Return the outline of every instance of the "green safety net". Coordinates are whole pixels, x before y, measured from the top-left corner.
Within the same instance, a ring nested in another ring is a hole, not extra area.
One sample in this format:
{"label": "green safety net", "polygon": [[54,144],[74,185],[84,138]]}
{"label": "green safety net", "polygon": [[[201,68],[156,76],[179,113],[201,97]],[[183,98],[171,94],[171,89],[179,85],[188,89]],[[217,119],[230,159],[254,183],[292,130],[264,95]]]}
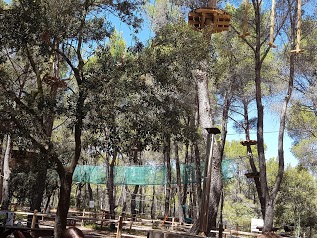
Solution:
{"label": "green safety net", "polygon": [[[166,175],[167,177],[167,167],[164,165],[145,165],[141,166],[114,166],[114,185],[165,185],[167,182]],[[107,184],[107,170],[105,166],[99,165],[94,166],[92,165],[77,165],[73,175],[73,181],[77,182],[97,184]],[[181,164],[180,167],[181,183],[185,184],[193,183],[197,183],[196,174],[196,166],[193,164]],[[223,160],[222,167],[223,179],[227,180],[233,177],[237,167],[236,163],[232,160]],[[172,168],[172,184],[176,184],[176,167],[175,164]],[[205,172],[204,171],[204,166],[201,166],[201,173]]]}

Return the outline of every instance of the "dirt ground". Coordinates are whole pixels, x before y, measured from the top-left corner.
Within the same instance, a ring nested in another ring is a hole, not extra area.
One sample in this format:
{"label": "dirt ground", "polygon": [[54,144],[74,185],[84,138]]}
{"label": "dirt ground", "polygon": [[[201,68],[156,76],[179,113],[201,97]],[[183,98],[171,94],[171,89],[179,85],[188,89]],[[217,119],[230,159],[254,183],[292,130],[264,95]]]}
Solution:
{"label": "dirt ground", "polygon": [[[104,238],[106,237],[111,238],[115,238],[116,236],[116,230],[112,231],[108,230],[95,230],[84,227],[79,227],[81,226],[77,227],[82,230],[85,235],[85,238]],[[147,236],[147,232],[148,228],[143,228],[145,229],[139,228],[141,229],[135,228],[137,229],[123,229],[122,234],[121,236],[124,238],[146,238]]]}

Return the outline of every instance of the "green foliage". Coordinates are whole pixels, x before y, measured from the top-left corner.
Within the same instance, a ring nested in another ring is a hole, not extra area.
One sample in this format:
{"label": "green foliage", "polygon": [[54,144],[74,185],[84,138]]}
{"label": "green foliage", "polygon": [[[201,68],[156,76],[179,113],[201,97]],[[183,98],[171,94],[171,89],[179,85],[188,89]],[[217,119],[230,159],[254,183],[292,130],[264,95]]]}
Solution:
{"label": "green foliage", "polygon": [[314,220],[315,220],[317,215],[316,212],[317,201],[316,198],[316,188],[314,179],[307,169],[299,166],[295,168],[289,167],[286,169],[280,193],[277,200],[277,204],[275,212],[276,216],[276,220],[278,224],[289,224],[294,223],[297,227],[300,221],[301,227],[315,226]]}
{"label": "green foliage", "polygon": [[315,114],[313,110],[310,110],[306,105],[301,105],[301,101],[297,101],[290,109],[288,125],[289,134],[295,141],[292,151],[297,158],[299,159],[300,163],[315,172],[316,155],[315,148],[317,143],[315,134],[317,130],[317,122]]}
{"label": "green foliage", "polygon": [[111,54],[115,61],[116,60],[121,59],[124,55],[126,48],[126,44],[122,36],[122,33],[115,31],[113,31],[115,32],[111,35],[109,43],[108,43],[110,47],[110,52]]}
{"label": "green foliage", "polygon": [[239,201],[240,202],[226,202],[224,208],[225,212],[224,216],[226,221],[230,224],[234,226],[236,224],[237,224],[241,226],[249,226],[251,219],[256,217],[258,216],[254,213],[254,209],[249,205],[252,204],[252,201],[244,199],[243,198],[243,202]]}
{"label": "green foliage", "polygon": [[232,140],[234,141],[230,141],[226,142],[225,149],[225,157],[227,158],[234,159],[238,159],[242,157],[246,157],[247,156],[247,152],[245,148],[241,143],[240,145],[240,141]]}

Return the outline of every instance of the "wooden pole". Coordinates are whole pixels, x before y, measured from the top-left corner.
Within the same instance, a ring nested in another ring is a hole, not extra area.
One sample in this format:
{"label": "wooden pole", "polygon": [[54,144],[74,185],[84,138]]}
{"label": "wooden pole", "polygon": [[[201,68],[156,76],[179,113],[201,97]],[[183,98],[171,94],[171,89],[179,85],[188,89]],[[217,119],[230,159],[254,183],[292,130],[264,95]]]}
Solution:
{"label": "wooden pole", "polygon": [[240,36],[239,34],[239,37],[244,38],[249,35],[251,35],[248,32],[248,14],[249,4],[249,0],[245,0],[245,12],[244,19],[243,32]]}
{"label": "wooden pole", "polygon": [[297,22],[297,36],[296,49],[291,51],[291,53],[300,53],[304,51],[305,50],[300,49],[301,33],[301,4],[302,6],[301,1],[302,0],[298,0],[297,5],[298,3],[297,9],[298,7]]}
{"label": "wooden pole", "polygon": [[214,0],[209,0],[208,3],[208,8],[216,8],[216,2],[218,1]]}
{"label": "wooden pole", "polygon": [[270,33],[270,37],[269,46],[275,48],[277,47],[274,44],[274,35],[275,19],[275,0],[272,0],[271,16],[271,20]]}
{"label": "wooden pole", "polygon": [[[33,214],[31,226],[31,229],[34,229],[36,227],[37,217],[38,210],[35,209]],[[33,238],[34,236],[35,235],[33,231],[31,231],[30,234]]]}
{"label": "wooden pole", "polygon": [[32,219],[31,227],[32,229],[36,227],[37,215],[38,210],[34,210],[33,216]]}
{"label": "wooden pole", "polygon": [[208,222],[209,200],[210,196],[211,176],[212,171],[213,151],[213,146],[215,138],[215,135],[221,133],[219,129],[217,128],[205,128],[208,132],[207,139],[207,157],[205,163],[204,175],[203,184],[202,198],[201,205],[201,209],[199,219],[200,224],[199,225],[199,234],[201,235],[205,234],[206,237],[208,234]]}
{"label": "wooden pole", "polygon": [[120,216],[118,221],[118,225],[117,230],[116,238],[121,238],[123,223],[123,218],[124,217]]}
{"label": "wooden pole", "polygon": [[200,213],[199,222],[200,222],[199,227],[199,235],[207,235],[208,221],[209,198],[210,188],[211,187],[208,188],[207,184],[208,172],[209,165],[209,161],[210,161],[212,157],[211,148],[210,149],[214,137],[209,133],[208,132],[207,139],[207,157],[205,161],[204,175],[203,180],[203,189],[201,203]]}

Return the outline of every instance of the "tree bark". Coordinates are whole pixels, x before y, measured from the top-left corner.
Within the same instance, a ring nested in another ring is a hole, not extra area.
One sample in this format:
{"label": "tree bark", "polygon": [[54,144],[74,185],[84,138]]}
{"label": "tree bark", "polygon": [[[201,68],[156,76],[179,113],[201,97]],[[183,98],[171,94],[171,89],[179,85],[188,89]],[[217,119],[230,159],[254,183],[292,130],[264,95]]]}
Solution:
{"label": "tree bark", "polygon": [[[292,83],[291,76],[289,82],[288,93],[284,101],[282,110],[280,118],[279,139],[278,150],[278,155],[279,165],[278,172],[273,189],[270,194],[268,187],[267,178],[266,163],[264,149],[264,136],[263,132],[264,116],[264,108],[262,102],[262,81],[261,74],[262,64],[269,51],[269,48],[263,51],[261,48],[262,47],[261,38],[261,1],[256,0],[252,0],[255,13],[255,26],[256,38],[254,51],[255,57],[255,82],[256,94],[257,116],[258,119],[257,124],[257,144],[259,163],[261,189],[263,200],[265,203],[265,210],[263,233],[272,231],[273,225],[273,218],[274,204],[277,193],[280,187],[280,184],[283,176],[284,168],[283,134],[284,135],[286,116],[287,106],[289,101],[292,89]],[[291,9],[291,5],[289,5],[287,9]],[[293,27],[291,29],[293,32]]]}
{"label": "tree bark", "polygon": [[182,188],[181,179],[180,162],[178,150],[178,145],[176,140],[174,143],[175,154],[176,166],[177,184],[177,208],[179,216],[179,222],[184,223],[185,219],[184,218],[184,213],[182,207]]}
{"label": "tree bark", "polygon": [[194,142],[194,150],[195,158],[196,174],[195,173],[196,180],[196,190],[198,199],[198,203],[197,205],[199,208],[201,204],[202,192],[201,183],[202,179],[201,170],[201,164],[200,153],[197,142]]}
{"label": "tree bark", "polygon": [[[200,128],[202,128],[203,130],[202,129],[205,141],[207,137],[207,133],[204,129],[207,128],[211,128],[212,126],[211,109],[209,100],[208,87],[208,81],[207,70],[205,71],[196,69],[192,71],[192,74],[195,80],[197,89],[198,102],[199,124]],[[207,69],[207,62],[201,62],[201,64],[203,69]]]}
{"label": "tree bark", "polygon": [[67,216],[70,204],[70,199],[72,180],[72,174],[71,169],[67,168],[68,169],[59,170],[60,183],[60,187],[59,200],[57,209],[56,213],[54,231],[54,238],[59,238],[62,231],[66,228]]}
{"label": "tree bark", "polygon": [[1,205],[3,210],[8,210],[10,201],[9,188],[9,182],[11,171],[9,165],[9,161],[11,157],[12,145],[11,136],[9,135],[7,135],[6,145],[5,150],[3,164],[3,185],[2,198]]}
{"label": "tree bark", "polygon": [[[260,202],[261,209],[261,213],[263,218],[265,217],[265,198],[262,193],[260,180],[259,177],[256,176],[253,178],[255,183],[256,187],[257,194]],[[243,102],[244,112],[244,119],[245,129],[244,127],[246,137],[246,141],[249,141],[250,139],[250,127],[248,109],[248,103],[245,99]],[[247,152],[249,160],[250,168],[251,166],[252,173],[257,174],[258,172],[257,168],[256,167],[252,151],[251,145],[249,144],[246,145],[247,149]]]}
{"label": "tree bark", "polygon": [[7,139],[8,139],[7,135],[4,135],[3,138],[2,143],[0,165],[0,201],[2,205],[3,189],[3,185],[4,179],[3,181],[4,173],[4,161],[6,152],[7,144]]}
{"label": "tree bark", "polygon": [[215,143],[214,146],[214,156],[212,162],[211,184],[210,195],[209,203],[208,222],[208,232],[212,229],[216,229],[217,225],[217,219],[218,209],[221,197],[222,187],[223,183],[222,182],[222,168],[221,164],[222,162],[222,158],[219,153],[220,152],[217,143]]}
{"label": "tree bark", "polygon": [[155,215],[155,187],[153,184],[152,189],[152,196],[151,211],[151,218],[152,220],[156,218]]}
{"label": "tree bark", "polygon": [[[266,165],[264,149],[264,136],[263,132],[264,116],[264,108],[262,103],[261,70],[262,66],[261,55],[261,44],[260,40],[261,32],[260,27],[261,29],[261,18],[260,5],[258,1],[254,1],[255,17],[256,31],[256,35],[255,62],[255,80],[256,94],[257,116],[258,120],[257,121],[257,144],[259,163],[259,169],[261,185],[263,200],[266,201],[268,197],[268,190],[266,170]],[[271,231],[272,225],[268,224],[271,222],[268,222],[266,226],[264,224],[265,231]],[[264,219],[265,221],[265,216]]]}
{"label": "tree bark", "polygon": [[123,194],[122,197],[122,215],[123,217],[126,213],[127,205],[127,198],[126,200],[127,196],[127,192],[128,188],[127,185],[121,185],[125,187],[122,189]]}
{"label": "tree bark", "polygon": [[[278,162],[279,164],[278,169],[278,173],[276,178],[275,183],[270,196],[269,195],[266,201],[266,207],[264,225],[263,232],[271,231],[273,227],[273,217],[275,200],[281,184],[283,178],[284,172],[284,138],[285,128],[287,117],[288,104],[289,104],[292,94],[295,75],[295,54],[291,53],[289,60],[290,64],[288,86],[285,98],[284,99],[282,108],[280,116],[280,121],[278,139]],[[295,24],[297,17],[298,6],[295,2],[295,13],[293,16],[290,12],[291,34],[290,38],[292,43],[291,46],[291,50],[295,50],[296,46],[295,42],[296,36],[296,24]],[[289,6],[287,8],[291,9],[293,4],[288,1]]]}
{"label": "tree bark", "polygon": [[74,131],[75,147],[74,151],[74,155],[68,167],[64,167],[61,161],[56,158],[54,160],[57,164],[57,172],[59,176],[61,182],[59,200],[56,215],[54,229],[54,238],[60,238],[62,231],[66,228],[67,216],[69,208],[70,200],[70,196],[72,185],[72,177],[81,155],[82,143],[82,138],[81,140],[83,125],[83,120],[85,116],[84,109],[84,105],[86,97],[84,90],[81,86],[81,80],[77,79],[79,87],[79,91],[76,108],[76,121]]}
{"label": "tree bark", "polygon": [[139,187],[139,185],[135,185],[134,188],[133,192],[131,196],[131,211],[132,217],[135,222],[137,214],[136,205],[136,200],[137,194],[139,190],[140,185]]}
{"label": "tree bark", "polygon": [[170,156],[171,144],[170,137],[167,133],[165,136],[164,159],[166,166],[167,171],[166,184],[165,203],[164,210],[165,216],[169,214],[170,213],[170,209],[171,191],[171,170],[172,172],[171,165],[171,160]]}
{"label": "tree bark", "polygon": [[[188,179],[190,175],[186,173],[186,181],[184,181],[183,186],[183,191],[182,206],[186,206],[187,196],[188,183]],[[185,166],[188,166],[189,164],[189,143],[187,142],[185,146]],[[185,210],[184,212],[184,217],[186,217]]]}
{"label": "tree bark", "polygon": [[83,187],[82,183],[78,183],[77,186],[76,195],[76,199],[75,206],[77,210],[79,210],[81,206],[82,192],[82,185]]}
{"label": "tree bark", "polygon": [[85,184],[87,185],[88,194],[89,198],[89,202],[92,201],[93,201],[93,193],[90,183]]}
{"label": "tree bark", "polygon": [[115,210],[116,204],[115,204],[114,185],[114,170],[116,158],[116,151],[115,151],[112,158],[110,163],[108,162],[109,158],[108,157],[107,164],[108,170],[107,185],[107,189],[109,201],[109,210],[111,219],[115,219]]}
{"label": "tree bark", "polygon": [[[40,154],[36,156],[35,161],[32,162],[32,166],[30,172],[35,178],[31,188],[30,203],[30,211],[33,212],[36,210],[41,213],[41,207],[45,190],[47,172],[48,160],[46,159],[46,155],[44,155],[40,153]],[[28,227],[31,227],[33,216],[29,214],[28,219],[28,224],[27,222]],[[36,217],[36,224],[38,224],[38,217]]]}
{"label": "tree bark", "polygon": [[[197,88],[198,103],[199,119],[199,125],[203,133],[206,142],[207,134],[206,128],[211,128],[212,126],[211,108],[210,103],[208,89],[208,83],[207,66],[207,62],[203,61],[201,64],[201,69],[197,69],[192,71],[192,75],[195,80]],[[221,174],[221,162],[222,160],[221,153],[219,153],[219,148],[216,142],[214,147],[213,145],[214,151],[218,151],[212,155],[214,155],[212,163],[211,184],[210,192],[209,196],[208,227],[206,232],[209,233],[210,229],[216,225],[217,213],[218,208],[220,200],[222,187]],[[203,231],[199,231],[199,223],[201,222],[201,218],[202,214],[200,214],[199,217],[193,225],[190,231],[192,233],[198,233]]]}

